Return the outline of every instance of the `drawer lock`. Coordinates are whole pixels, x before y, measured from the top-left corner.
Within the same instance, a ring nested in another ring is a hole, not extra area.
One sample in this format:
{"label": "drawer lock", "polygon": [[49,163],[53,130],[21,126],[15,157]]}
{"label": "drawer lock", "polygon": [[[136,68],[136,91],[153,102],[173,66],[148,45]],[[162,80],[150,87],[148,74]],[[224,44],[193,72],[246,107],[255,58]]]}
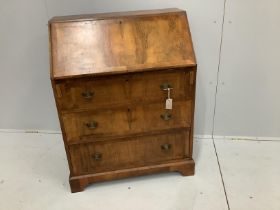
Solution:
{"label": "drawer lock", "polygon": [[94,121],[90,121],[92,122],[89,122],[85,124],[87,127],[87,128],[92,129],[96,129],[98,127],[98,123]]}
{"label": "drawer lock", "polygon": [[160,85],[161,90],[164,90],[173,89],[172,85],[168,83],[164,83]]}
{"label": "drawer lock", "polygon": [[167,121],[172,119],[172,114],[170,113],[166,113],[168,112],[165,113],[160,115],[160,116],[163,120]]}
{"label": "drawer lock", "polygon": [[92,91],[84,91],[86,92],[82,92],[82,94],[81,94],[83,98],[87,99],[91,99],[94,95],[94,92]]}
{"label": "drawer lock", "polygon": [[171,144],[163,144],[162,146],[161,144],[161,149],[164,151],[169,151],[171,148]]}
{"label": "drawer lock", "polygon": [[92,155],[92,158],[96,161],[98,161],[102,160],[102,154],[100,153],[96,153]]}

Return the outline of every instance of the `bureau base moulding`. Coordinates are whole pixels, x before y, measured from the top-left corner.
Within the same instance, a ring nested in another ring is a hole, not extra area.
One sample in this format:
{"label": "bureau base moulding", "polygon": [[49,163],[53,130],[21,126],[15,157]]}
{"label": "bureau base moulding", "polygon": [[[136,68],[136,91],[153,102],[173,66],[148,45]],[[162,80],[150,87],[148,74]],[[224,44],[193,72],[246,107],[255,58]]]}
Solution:
{"label": "bureau base moulding", "polygon": [[182,160],[174,162],[167,163],[156,165],[147,166],[127,169],[124,169],[93,174],[88,175],[76,176],[72,176],[70,175],[69,179],[72,193],[73,192],[79,192],[84,190],[84,188],[90,184],[98,182],[113,180],[126,178],[151,174],[163,172],[178,172],[184,176],[187,176],[194,175],[194,167],[195,165],[193,160],[191,158],[190,160],[186,159],[187,160]]}

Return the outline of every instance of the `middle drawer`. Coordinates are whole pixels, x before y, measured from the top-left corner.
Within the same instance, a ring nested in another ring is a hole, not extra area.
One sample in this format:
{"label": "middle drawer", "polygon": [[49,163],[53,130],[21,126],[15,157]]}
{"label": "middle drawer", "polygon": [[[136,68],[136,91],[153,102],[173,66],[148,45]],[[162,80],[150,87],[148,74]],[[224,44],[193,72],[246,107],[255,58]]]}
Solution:
{"label": "middle drawer", "polygon": [[81,112],[62,114],[62,118],[67,139],[70,142],[80,141],[90,137],[104,138],[112,136],[118,136],[144,132],[157,131],[168,129],[186,127],[190,127],[191,121],[191,100],[185,101],[175,102],[172,110],[166,110],[163,103],[138,106],[130,108],[119,108],[107,110]]}

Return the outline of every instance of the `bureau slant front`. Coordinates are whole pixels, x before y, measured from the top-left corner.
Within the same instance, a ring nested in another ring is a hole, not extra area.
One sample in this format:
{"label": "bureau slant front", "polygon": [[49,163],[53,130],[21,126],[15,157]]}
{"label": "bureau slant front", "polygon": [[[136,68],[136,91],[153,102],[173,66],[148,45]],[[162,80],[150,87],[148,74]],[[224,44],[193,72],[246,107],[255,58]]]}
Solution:
{"label": "bureau slant front", "polygon": [[80,192],[89,184],[102,181],[162,172],[176,171],[184,175],[194,175],[194,162],[192,158],[194,108],[195,102],[196,62],[186,12],[178,9],[156,10],[55,17],[49,21],[49,33],[51,76],[51,80],[70,171],[69,180],[72,192]]}

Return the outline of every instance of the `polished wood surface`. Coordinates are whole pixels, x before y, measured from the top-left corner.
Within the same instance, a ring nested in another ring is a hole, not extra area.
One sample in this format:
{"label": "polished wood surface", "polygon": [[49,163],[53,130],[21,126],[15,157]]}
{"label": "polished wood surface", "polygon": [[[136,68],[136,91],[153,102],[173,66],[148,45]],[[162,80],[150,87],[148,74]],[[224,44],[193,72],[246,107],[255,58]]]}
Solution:
{"label": "polished wood surface", "polygon": [[88,175],[72,176],[69,179],[71,187],[71,191],[74,193],[83,191],[85,187],[92,183],[107,181],[112,180],[121,179],[129,177],[139,176],[158,173],[167,172],[178,172],[185,176],[189,176],[194,175],[195,165],[194,161],[191,159],[182,159],[180,160],[172,161],[160,164],[153,165],[147,166],[137,167],[126,169],[122,169],[105,172],[86,174]]}
{"label": "polished wood surface", "polygon": [[73,165],[73,174],[78,175],[92,173],[97,173],[107,171],[137,167],[147,165],[162,163],[169,160],[181,159],[189,156],[188,151],[184,151],[185,149],[184,144],[188,142],[189,134],[186,130],[182,132],[160,135],[155,135],[144,137],[139,137],[131,139],[121,140],[111,142],[91,143],[75,145],[70,147],[70,152]]}
{"label": "polished wood surface", "polygon": [[50,23],[59,22],[70,22],[75,21],[73,22],[80,21],[99,20],[108,19],[112,19],[124,17],[150,16],[157,15],[155,16],[162,15],[166,15],[174,13],[181,13],[179,12],[185,13],[185,11],[177,8],[167,8],[167,9],[147,10],[128,11],[122,12],[101,13],[89,14],[78,15],[62,16],[54,17],[49,21]]}
{"label": "polished wood surface", "polygon": [[[77,141],[84,136],[89,136],[89,135],[97,137],[103,136],[105,137],[115,135],[123,135],[127,134],[130,130],[129,128],[128,117],[127,109],[123,108],[121,109],[114,109],[99,111],[88,111],[80,113],[74,113],[64,114],[62,118],[63,118],[63,122],[65,127],[67,138],[68,141]],[[90,126],[95,122],[96,126]]]}
{"label": "polished wood surface", "polygon": [[[165,102],[160,103],[156,104],[149,104],[142,106],[136,106],[132,111],[131,128],[132,132],[140,132],[160,130],[184,127],[185,128],[190,127],[191,123],[191,101],[185,101],[181,102],[173,102],[173,110],[165,110]],[[161,117],[165,114],[170,114],[171,118],[167,120]]]}
{"label": "polished wood surface", "polygon": [[143,13],[142,15],[134,16],[135,15],[111,18],[106,19],[81,21],[80,20],[72,21],[62,20],[58,22],[51,20],[50,24],[52,63],[52,71],[51,76],[56,79],[84,75],[111,74],[140,71],[146,71],[151,69],[160,68],[191,66],[196,66],[192,43],[188,41],[191,37],[188,28],[188,23],[185,11],[173,12],[166,12],[164,14],[161,12],[151,15]]}
{"label": "polished wood surface", "polygon": [[59,96],[58,99],[58,103],[60,107],[63,111],[70,110],[74,110],[93,109],[100,108],[108,106],[112,107],[122,104],[127,104],[129,97],[127,76],[121,76],[117,78],[113,77],[107,78],[108,77],[98,78],[83,78],[66,80],[62,80],[56,84],[56,90]]}
{"label": "polished wood surface", "polygon": [[88,77],[82,78],[61,80],[56,83],[56,91],[58,95],[58,104],[63,111],[72,110],[84,110],[95,109],[107,107],[109,108],[119,106],[125,105],[128,103],[132,104],[162,102],[166,99],[167,93],[161,89],[161,85],[166,84],[172,85],[171,96],[174,100],[179,100],[190,99],[192,91],[191,89],[192,85],[191,71],[188,69],[182,69],[178,70],[172,69],[150,72],[144,73],[146,74],[138,73],[125,75],[104,77]]}
{"label": "polished wood surface", "polygon": [[[80,192],[89,184],[95,182],[166,171],[177,171],[184,175],[194,175],[194,163],[192,159],[193,129],[196,75],[196,63],[185,11],[175,9],[159,10],[61,17],[54,18],[49,22],[51,71],[51,79],[70,171],[70,176],[69,180],[72,192]],[[166,88],[170,88],[170,96],[173,100],[172,109],[166,109],[165,102],[168,96]]]}
{"label": "polished wood surface", "polygon": [[[68,113],[62,115],[62,118],[66,133],[67,141],[78,141],[84,137],[88,136],[97,137],[102,137],[106,138],[111,136],[126,135],[137,133],[176,128],[189,128],[191,125],[191,100],[186,101],[176,102],[173,105],[173,110],[166,110],[163,102],[155,104],[148,104],[140,106],[100,110]],[[162,115],[166,113],[171,114],[171,119],[167,120],[162,119]]]}

